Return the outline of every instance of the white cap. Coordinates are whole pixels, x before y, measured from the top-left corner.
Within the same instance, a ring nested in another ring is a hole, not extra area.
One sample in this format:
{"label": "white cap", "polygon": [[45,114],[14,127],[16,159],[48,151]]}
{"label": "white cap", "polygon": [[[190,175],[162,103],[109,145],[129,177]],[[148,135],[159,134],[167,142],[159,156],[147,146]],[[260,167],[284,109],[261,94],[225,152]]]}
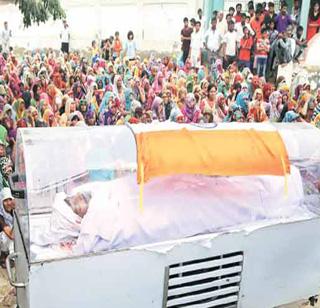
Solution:
{"label": "white cap", "polygon": [[9,199],[14,199],[14,197],[12,196],[10,188],[3,188],[2,193],[2,201]]}

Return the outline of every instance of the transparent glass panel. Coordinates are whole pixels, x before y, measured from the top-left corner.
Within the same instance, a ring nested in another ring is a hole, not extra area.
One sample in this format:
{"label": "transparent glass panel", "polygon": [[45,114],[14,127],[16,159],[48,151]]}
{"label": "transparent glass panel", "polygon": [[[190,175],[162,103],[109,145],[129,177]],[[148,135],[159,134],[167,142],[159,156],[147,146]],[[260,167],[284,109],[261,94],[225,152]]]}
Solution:
{"label": "transparent glass panel", "polygon": [[[23,231],[30,235],[30,262],[63,258],[172,240],[234,228],[238,228],[249,223],[259,223],[263,221],[287,221],[316,217],[320,212],[319,190],[320,186],[320,156],[319,151],[320,131],[308,125],[277,125],[266,127],[266,129],[277,127],[287,148],[291,165],[291,175],[281,176],[210,177],[198,175],[180,175],[156,178],[144,184],[143,190],[136,182],[136,145],[132,129],[124,126],[84,128],[25,129],[20,131],[18,139],[17,162],[19,174],[26,177],[27,198],[23,208],[29,212],[30,230]],[[238,125],[242,129],[256,128],[254,124]],[[23,221],[24,211],[17,209],[18,214]],[[161,125],[155,126],[150,125],[150,130],[161,129]],[[170,125],[170,129],[178,129],[182,127]],[[221,125],[216,129],[228,129]],[[265,126],[256,126],[258,130]]]}

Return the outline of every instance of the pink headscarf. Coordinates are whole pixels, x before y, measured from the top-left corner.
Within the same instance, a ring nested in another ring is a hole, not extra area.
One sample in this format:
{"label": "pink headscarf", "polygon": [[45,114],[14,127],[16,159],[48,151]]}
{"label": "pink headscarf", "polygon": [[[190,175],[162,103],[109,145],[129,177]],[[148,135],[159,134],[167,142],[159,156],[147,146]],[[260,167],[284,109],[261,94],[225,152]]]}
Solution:
{"label": "pink headscarf", "polygon": [[161,85],[160,83],[159,85],[159,78],[164,78],[163,72],[159,71],[156,76],[154,82],[152,86],[153,89],[155,94],[158,95],[162,92],[164,82],[162,81]]}

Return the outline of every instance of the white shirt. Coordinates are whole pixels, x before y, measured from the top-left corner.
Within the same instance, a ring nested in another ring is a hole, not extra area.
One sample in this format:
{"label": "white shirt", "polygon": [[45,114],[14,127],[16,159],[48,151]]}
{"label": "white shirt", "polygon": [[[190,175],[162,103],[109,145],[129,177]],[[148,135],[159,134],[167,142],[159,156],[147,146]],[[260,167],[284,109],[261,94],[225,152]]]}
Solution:
{"label": "white shirt", "polygon": [[223,43],[226,43],[226,55],[229,56],[236,56],[236,54],[238,38],[237,32],[235,31],[231,32],[229,31],[224,35],[223,39]]}
{"label": "white shirt", "polygon": [[225,19],[224,19],[220,22],[219,20],[217,23],[217,28],[223,36],[228,30],[228,26],[227,23]]}
{"label": "white shirt", "polygon": [[11,30],[7,29],[8,30],[4,29],[3,29],[1,33],[1,40],[3,48],[4,51],[7,52],[9,51],[10,44]]}
{"label": "white shirt", "polygon": [[125,47],[126,53],[127,58],[130,59],[135,59],[136,55],[137,45],[136,47],[136,42],[133,40],[129,41],[129,39],[126,43]]}
{"label": "white shirt", "polygon": [[294,55],[296,47],[296,43],[295,39],[291,38],[287,39],[290,41],[291,47],[291,54],[293,58],[294,56]]}
{"label": "white shirt", "polygon": [[235,23],[235,30],[237,34],[237,38],[239,42],[241,39],[244,35],[243,30],[243,26],[241,22],[237,22],[239,23]]}
{"label": "white shirt", "polygon": [[69,43],[69,35],[70,37],[69,27],[65,28],[63,27],[62,31],[61,32],[61,42],[64,43]]}
{"label": "white shirt", "polygon": [[191,50],[196,51],[194,50],[200,51],[203,45],[202,34],[201,35],[201,30],[197,31],[199,32],[193,32],[191,36]]}
{"label": "white shirt", "polygon": [[217,29],[216,30],[212,30],[212,28],[209,28],[205,34],[204,38],[204,42],[206,42],[208,49],[215,52],[219,50],[221,44],[222,38],[221,32]]}

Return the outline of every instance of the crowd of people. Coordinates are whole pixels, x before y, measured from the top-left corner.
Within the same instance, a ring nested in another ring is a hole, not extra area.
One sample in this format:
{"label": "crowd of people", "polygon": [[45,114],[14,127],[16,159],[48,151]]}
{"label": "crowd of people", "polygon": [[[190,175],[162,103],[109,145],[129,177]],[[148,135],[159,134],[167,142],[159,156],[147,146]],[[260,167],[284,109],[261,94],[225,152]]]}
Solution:
{"label": "crowd of people", "polygon": [[64,21],[64,30],[61,34],[62,45],[61,52],[49,49],[25,52],[20,59],[8,45],[11,34],[6,23],[2,51],[0,55],[0,189],[8,187],[8,177],[12,173],[17,129],[27,127],[57,127],[105,125],[115,125],[169,121],[180,123],[259,122],[290,122],[303,121],[316,123],[320,113],[320,89],[314,93],[308,83],[298,85],[295,89],[291,89],[292,68],[294,61],[298,62],[311,38],[318,32],[320,24],[319,1],[311,6],[307,36],[303,35],[304,30],[299,24],[300,1],[294,1],[293,13],[289,15],[286,3],[282,2],[279,13],[275,11],[273,2],[255,5],[250,1],[246,10],[238,3],[235,9],[231,7],[227,15],[222,12],[213,12],[209,29],[205,29],[205,21],[200,9],[196,20],[185,18],[181,36],[182,46],[180,55],[158,58],[153,54],[143,59],[139,57],[133,31],[129,31],[123,43],[118,32],[101,42],[93,41],[88,55],[84,56],[81,52],[69,50],[69,39],[68,24]]}

